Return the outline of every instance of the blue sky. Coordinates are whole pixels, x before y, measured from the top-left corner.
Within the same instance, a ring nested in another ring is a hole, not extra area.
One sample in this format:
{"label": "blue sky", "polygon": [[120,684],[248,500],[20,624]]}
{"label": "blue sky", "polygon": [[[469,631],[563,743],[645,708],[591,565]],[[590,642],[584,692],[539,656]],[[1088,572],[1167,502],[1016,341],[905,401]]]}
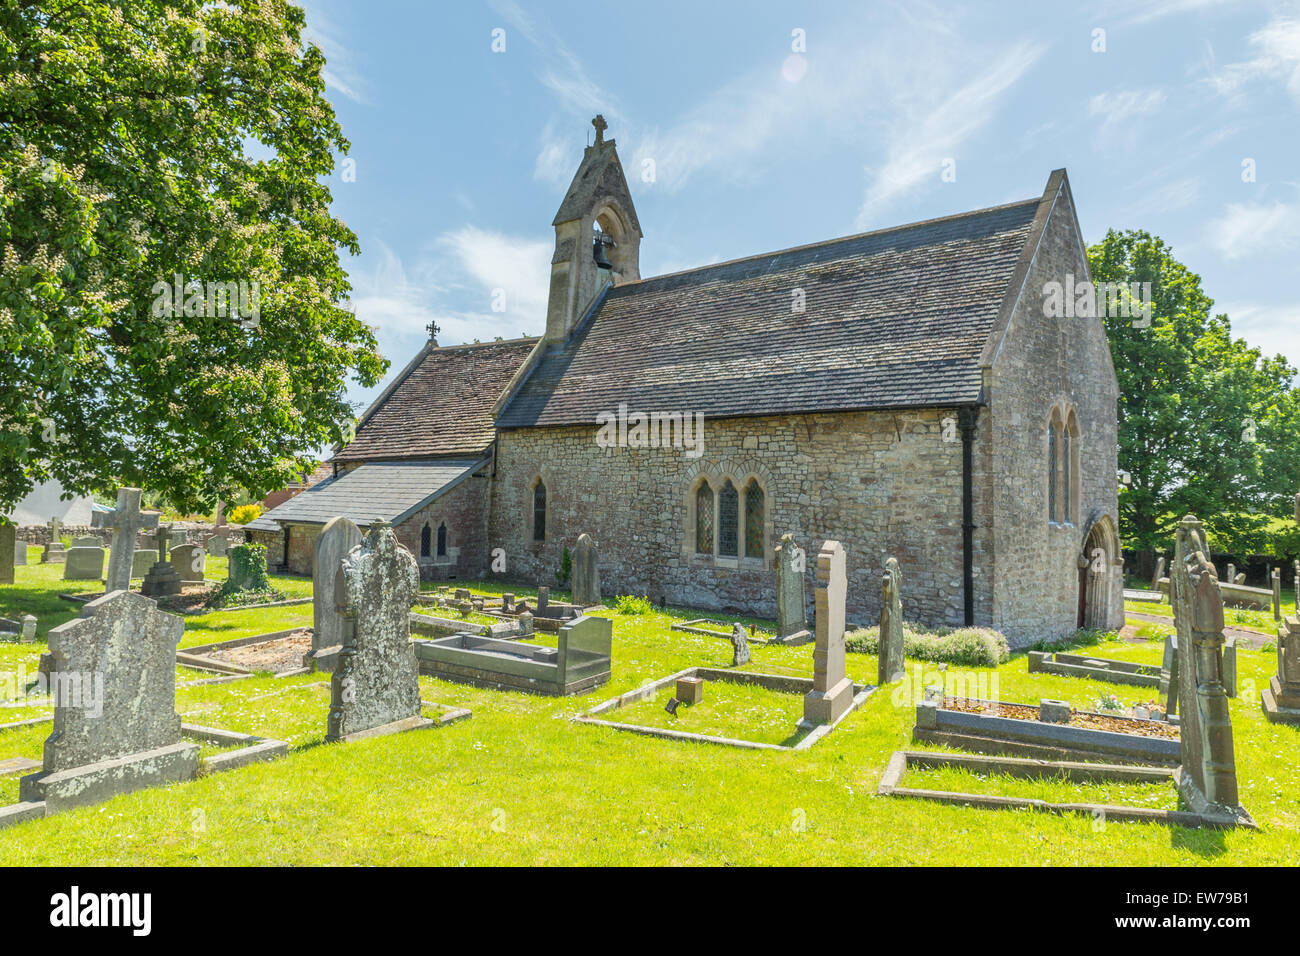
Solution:
{"label": "blue sky", "polygon": [[[442,345],[542,331],[553,234],[550,222],[591,135],[591,116],[603,112],[627,172],[642,228],[641,273],[646,276],[1039,195],[1053,168],[1068,168],[1086,242],[1097,242],[1108,228],[1145,228],[1167,240],[1248,342],[1300,361],[1300,4],[1213,0],[1098,0],[1066,10],[1056,3],[799,3],[789,2],[608,4],[490,0],[481,3],[307,0],[309,33],[328,56],[327,92],[353,149],[354,181],[340,168],[331,180],[336,212],[358,235],[363,254],[347,260],[357,315],[374,327],[396,375],[438,321]],[[349,398],[366,404],[379,390],[354,388]],[[495,289],[505,289],[506,310],[491,310]],[[493,30],[504,30],[505,51],[493,52]],[[647,159],[654,161],[654,182],[642,182]],[[1242,181],[1247,160],[1255,181]]]}

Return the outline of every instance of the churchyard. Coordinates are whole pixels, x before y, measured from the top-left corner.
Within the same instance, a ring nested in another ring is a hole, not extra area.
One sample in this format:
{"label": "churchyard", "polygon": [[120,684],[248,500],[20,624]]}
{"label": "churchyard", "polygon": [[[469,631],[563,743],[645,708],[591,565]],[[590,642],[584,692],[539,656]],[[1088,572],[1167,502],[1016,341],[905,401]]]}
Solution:
{"label": "churchyard", "polygon": [[[1029,653],[1017,652],[995,669],[904,658],[901,677],[850,635],[842,666],[855,703],[837,702],[814,747],[795,749],[811,730],[800,723],[837,692],[834,654],[821,656],[822,639],[793,645],[742,637],[779,632],[777,621],[710,612],[706,627],[681,626],[700,617],[698,610],[625,605],[589,611],[612,628],[612,669],[607,683],[568,695],[417,676],[424,729],[338,743],[332,712],[348,699],[335,673],[255,670],[225,677],[180,663],[175,666],[175,713],[183,724],[228,732],[182,735],[198,761],[212,761],[249,745],[235,733],[286,745],[267,760],[123,794],[6,828],[4,862],[12,864],[690,864],[843,864],[1279,865],[1300,857],[1300,736],[1295,727],[1267,721],[1259,697],[1279,669],[1275,641],[1238,647],[1236,697],[1229,699],[1239,797],[1258,830],[1197,828],[1077,814],[964,806],[983,799],[1176,811],[1183,805],[1168,769],[1133,767],[1126,774],[1052,773],[1045,777],[1018,775],[1013,761],[970,770],[963,752],[917,740],[918,706],[939,682],[963,695],[1037,706],[1042,699],[1066,701],[1081,715],[1146,705],[1160,696],[1156,688],[1029,671]],[[35,675],[51,629],[77,620],[82,608],[58,595],[94,591],[93,583],[64,580],[63,566],[35,561],[17,567],[15,584],[0,588],[0,618],[37,617],[33,642],[0,642],[4,724],[50,716],[49,699],[26,699],[13,674]],[[313,603],[186,612],[178,651],[311,627]],[[439,586],[426,582],[408,596],[418,616],[452,618],[485,630],[503,626],[502,597],[538,609],[538,588],[465,582],[466,613],[439,606]],[[1160,669],[1169,627],[1133,621],[1124,635],[1084,633],[1063,653]],[[0,729],[0,806],[20,800],[20,778],[39,766],[50,723]],[[896,783],[903,789],[967,794],[955,804],[884,796],[877,792],[902,751],[940,756],[910,759]],[[268,584],[291,600],[316,597],[309,578],[271,574]],[[560,632],[539,629],[509,638],[518,648],[558,649]],[[634,732],[574,720],[620,698],[626,701],[609,720],[635,726]],[[664,707],[690,691],[675,680],[684,672],[704,676],[697,701]],[[658,731],[757,743],[751,748],[659,737]],[[229,559],[207,556],[207,579],[224,581]],[[908,587],[888,570],[881,577],[886,596]],[[572,595],[551,588],[547,603],[564,608]],[[381,667],[400,669],[401,638]],[[738,642],[727,639],[726,627],[740,625]]]}

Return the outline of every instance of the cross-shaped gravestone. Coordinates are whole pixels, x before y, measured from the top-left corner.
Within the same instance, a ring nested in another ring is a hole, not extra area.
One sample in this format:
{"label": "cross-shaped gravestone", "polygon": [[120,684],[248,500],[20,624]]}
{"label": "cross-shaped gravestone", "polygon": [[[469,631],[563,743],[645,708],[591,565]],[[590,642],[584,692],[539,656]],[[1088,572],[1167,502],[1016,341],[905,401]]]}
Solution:
{"label": "cross-shaped gravestone", "polygon": [[92,524],[96,527],[112,528],[113,532],[106,585],[106,593],[118,590],[129,590],[137,536],[138,531],[156,528],[161,514],[157,512],[140,512],[142,490],[137,488],[123,488],[118,490],[116,510],[109,512],[95,512],[92,516]]}
{"label": "cross-shaped gravestone", "polygon": [[805,727],[834,723],[850,708],[853,696],[853,684],[846,676],[845,633],[847,582],[845,550],[839,541],[828,540],[824,542],[817,559],[817,575],[813,690],[804,696],[804,716],[800,724]]}
{"label": "cross-shaped gravestone", "polygon": [[420,717],[420,695],[414,646],[410,639],[410,610],[419,588],[418,565],[412,553],[400,545],[389,523],[376,520],[370,524],[366,538],[342,559],[334,585],[335,605],[345,619],[344,642],[333,678],[327,739],[336,740],[386,725]]}

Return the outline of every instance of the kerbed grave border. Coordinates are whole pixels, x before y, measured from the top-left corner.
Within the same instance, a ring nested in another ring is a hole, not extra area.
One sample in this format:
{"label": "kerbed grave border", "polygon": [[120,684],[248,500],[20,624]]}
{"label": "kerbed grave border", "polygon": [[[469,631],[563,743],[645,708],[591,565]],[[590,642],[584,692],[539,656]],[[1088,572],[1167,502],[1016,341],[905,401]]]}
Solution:
{"label": "kerbed grave border", "polygon": [[680,678],[697,678],[756,686],[779,693],[803,695],[813,690],[813,679],[697,666],[684,669],[601,703],[587,711],[570,718],[574,722],[673,740],[706,743],[752,750],[801,751],[811,748],[854,712],[879,689],[876,685],[853,684],[853,698],[847,710],[833,722],[817,726],[796,744],[791,746],[646,726],[602,719],[598,716],[653,698],[666,687],[674,686]]}

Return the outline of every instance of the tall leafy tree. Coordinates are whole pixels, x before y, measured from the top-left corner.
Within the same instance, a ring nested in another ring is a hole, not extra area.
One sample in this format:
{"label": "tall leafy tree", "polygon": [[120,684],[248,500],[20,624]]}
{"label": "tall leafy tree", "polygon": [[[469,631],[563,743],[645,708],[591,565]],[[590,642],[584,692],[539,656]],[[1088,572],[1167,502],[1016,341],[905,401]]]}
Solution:
{"label": "tall leafy tree", "polygon": [[[348,146],[324,93],[321,50],[303,42],[304,13],[284,0],[41,0],[0,1],[0,515],[42,478],[56,477],[70,490],[87,494],[127,482],[161,493],[179,507],[198,508],[243,487],[257,494],[290,481],[311,465],[312,450],[342,438],[354,417],[343,395],[349,377],[368,387],[387,369],[371,331],[345,307],[349,288],[338,250],[358,251],[355,235],[330,213],[331,195],[324,181]],[[243,282],[243,312],[228,301]]]}
{"label": "tall leafy tree", "polygon": [[1300,483],[1300,417],[1294,383],[1296,371],[1282,356],[1266,357],[1241,339],[1233,339],[1227,315],[1212,315],[1213,300],[1202,291],[1200,278],[1174,257],[1164,241],[1144,231],[1110,232],[1088,251],[1093,282],[1151,283],[1152,299],[1151,325],[1122,316],[1107,316],[1105,322],[1119,384],[1119,465],[1131,475],[1131,486],[1120,495],[1121,529],[1129,545],[1146,551],[1166,547],[1178,518],[1189,512],[1239,534],[1258,533],[1271,518],[1288,512],[1288,502]]}

